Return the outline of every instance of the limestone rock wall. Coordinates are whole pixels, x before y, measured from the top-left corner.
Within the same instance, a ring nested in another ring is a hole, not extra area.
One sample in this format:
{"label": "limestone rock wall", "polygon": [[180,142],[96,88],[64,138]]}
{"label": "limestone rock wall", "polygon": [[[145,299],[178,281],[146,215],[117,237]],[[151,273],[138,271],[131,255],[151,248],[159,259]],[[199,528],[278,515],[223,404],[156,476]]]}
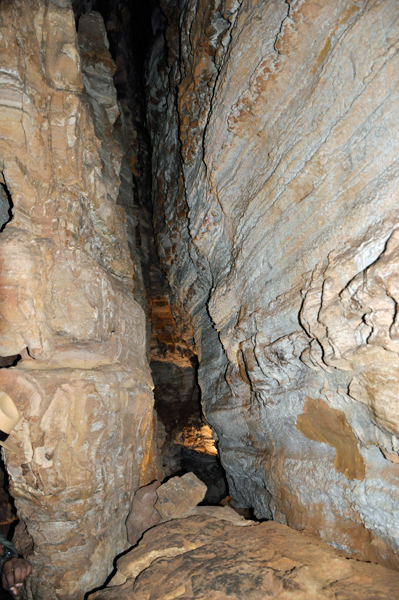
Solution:
{"label": "limestone rock wall", "polygon": [[148,67],[148,121],[153,143],[154,214],[159,253],[177,303],[190,313],[200,364],[199,374],[204,411],[217,436],[232,495],[238,505],[254,507],[256,516],[271,519],[313,532],[353,557],[399,566],[399,418],[397,394],[399,371],[398,344],[398,176],[398,80],[399,8],[396,0],[339,0],[335,2],[304,0],[160,0],[167,23],[165,34],[156,38]]}
{"label": "limestone rock wall", "polygon": [[[154,394],[158,425],[158,444],[162,460],[163,476],[169,476],[181,469],[180,445],[175,443],[176,436],[180,435],[189,420],[194,421],[197,429],[201,429],[199,390],[196,378],[197,363],[192,327],[189,316],[182,305],[174,302],[171,296],[169,285],[159,261],[154,238],[151,190],[151,146],[146,123],[146,102],[143,78],[144,60],[152,32],[161,31],[164,19],[159,8],[152,12],[158,2],[150,0],[144,4],[136,0],[130,1],[119,0],[100,3],[94,1],[94,8],[101,8],[116,68],[114,78],[123,125],[118,131],[127,157],[122,163],[121,176],[125,180],[125,171],[130,177],[130,195],[122,198],[122,205],[128,207],[128,237],[129,247],[135,263],[141,265],[141,276],[134,292],[135,297],[147,314],[147,329],[150,367],[154,384]],[[133,200],[131,195],[133,185]]]}
{"label": "limestone rock wall", "polygon": [[12,197],[13,216],[0,235],[0,354],[6,357],[21,355],[22,359],[14,368],[0,369],[0,386],[13,398],[23,416],[11,437],[24,448],[25,459],[7,454],[7,467],[11,475],[11,492],[34,543],[31,582],[34,599],[81,599],[84,593],[103,583],[112,569],[113,558],[126,548],[127,536],[125,524],[134,490],[156,478],[157,470],[152,384],[146,353],[146,328],[144,311],[133,298],[134,284],[141,285],[140,265],[132,262],[129,244],[133,244],[134,227],[125,209],[132,191],[130,174],[120,176],[124,159],[120,127],[120,112],[113,83],[115,67],[108,49],[105,28],[99,13],[81,16],[78,35],[69,0],[6,0],[0,4],[0,166],[6,192]]}

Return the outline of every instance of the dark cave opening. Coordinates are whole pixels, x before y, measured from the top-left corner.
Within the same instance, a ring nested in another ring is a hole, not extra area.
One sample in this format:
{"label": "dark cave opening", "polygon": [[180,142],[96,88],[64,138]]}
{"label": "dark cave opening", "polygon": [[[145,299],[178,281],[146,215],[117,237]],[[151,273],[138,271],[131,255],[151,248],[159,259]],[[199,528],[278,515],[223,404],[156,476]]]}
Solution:
{"label": "dark cave opening", "polygon": [[132,53],[131,57],[135,65],[140,68],[141,75],[147,55],[153,32],[152,18],[155,10],[158,6],[158,0],[148,0],[144,2],[137,0],[72,0],[72,4],[74,11],[76,22],[81,15],[95,11],[99,12],[102,16],[107,28],[110,45],[111,54],[115,57],[118,43],[117,38],[121,30],[125,30],[129,36],[127,41]]}
{"label": "dark cave opening", "polygon": [[151,365],[155,386],[154,392],[155,402],[155,408],[158,418],[158,442],[161,452],[162,466],[167,477],[192,472],[207,486],[208,490],[202,504],[216,505],[228,495],[227,483],[224,471],[217,453],[211,430],[204,420],[201,407],[200,390],[197,377],[198,365],[198,358],[194,355],[191,359],[192,366],[183,368],[176,364],[157,361],[153,361]]}
{"label": "dark cave opening", "polygon": [[9,477],[3,460],[0,457],[0,534],[4,535],[7,539],[12,540],[14,534],[15,528],[19,521],[13,497],[9,494]]}
{"label": "dark cave opening", "polygon": [[13,213],[12,211],[13,207],[13,203],[11,195],[8,189],[2,174],[0,172],[0,233],[4,229],[7,224],[11,221],[13,217]]}
{"label": "dark cave opening", "polygon": [[8,368],[16,366],[21,359],[22,358],[20,354],[15,355],[6,357],[0,357],[0,368]]}

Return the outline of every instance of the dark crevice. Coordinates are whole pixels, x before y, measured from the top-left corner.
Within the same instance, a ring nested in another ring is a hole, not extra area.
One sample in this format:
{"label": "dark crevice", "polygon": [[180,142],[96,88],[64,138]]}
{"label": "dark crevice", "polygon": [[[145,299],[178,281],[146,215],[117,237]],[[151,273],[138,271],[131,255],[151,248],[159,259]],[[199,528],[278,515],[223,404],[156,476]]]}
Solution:
{"label": "dark crevice", "polygon": [[3,231],[7,224],[12,220],[13,216],[13,208],[14,206],[11,195],[5,183],[0,182],[0,232]]}
{"label": "dark crevice", "polygon": [[[75,16],[75,20],[77,24],[81,15],[95,11],[99,12],[103,18],[107,28],[111,54],[115,59],[117,48],[119,44],[116,38],[122,28],[127,30],[129,36],[127,41],[131,47],[132,53],[132,59],[136,65],[142,70],[146,58],[153,33],[153,27],[152,16],[154,11],[158,6],[158,0],[72,0],[72,4]],[[133,14],[134,18],[130,18]]]}
{"label": "dark crevice", "polygon": [[[14,501],[14,499],[9,492],[9,478],[7,470],[0,454],[0,534],[5,536],[8,540],[12,540],[14,534],[15,528],[19,521]],[[4,357],[0,357],[0,368],[4,368],[7,369],[16,366],[21,359],[21,354]]]}
{"label": "dark crevice", "polygon": [[6,357],[1,357],[0,355],[0,368],[8,368],[16,366],[19,361],[20,361],[22,357],[18,354],[19,355],[15,355]]}
{"label": "dark crevice", "polygon": [[18,521],[17,513],[13,497],[9,494],[9,476],[2,458],[0,456],[0,534],[4,535],[7,539],[12,540],[13,535]]}
{"label": "dark crevice", "polygon": [[198,379],[198,369],[199,365],[197,357],[193,356],[191,360],[192,368],[182,368],[167,362],[153,362],[151,366],[155,385],[154,393],[155,399],[155,408],[159,421],[165,429],[166,438],[161,449],[161,457],[164,462],[163,467],[166,471],[169,466],[169,476],[182,475],[191,471],[207,486],[208,490],[202,504],[207,505],[217,505],[228,493],[227,480],[219,458],[216,454],[207,453],[204,447],[199,448],[194,445],[190,445],[190,440],[178,442],[176,440],[187,431],[193,438],[196,434],[200,438],[202,429],[206,424],[203,417],[200,390]]}
{"label": "dark crevice", "polygon": [[151,155],[151,143],[146,121],[145,69],[148,53],[154,40],[166,27],[167,20],[156,0],[143,1],[139,0],[93,0],[85,3],[85,10],[96,10],[102,15],[107,32],[111,54],[116,65],[114,80],[118,99],[126,117],[131,119],[137,136],[136,145],[131,143],[129,151],[136,161],[132,172],[133,178],[134,204],[139,215],[136,231],[136,250],[140,254],[142,270],[149,308],[148,315],[152,332],[150,343],[150,363],[154,384],[155,409],[159,420],[165,429],[166,439],[161,455],[168,465],[164,465],[164,476],[175,475],[191,470],[207,485],[209,490],[205,499],[206,504],[215,504],[228,493],[225,474],[218,457],[199,452],[175,443],[180,433],[188,429],[199,432],[204,425],[198,379],[198,360],[194,349],[180,342],[176,314],[165,305],[172,302],[166,274],[161,267],[156,244],[153,221]]}
{"label": "dark crevice", "polygon": [[[133,258],[139,257],[144,283],[150,332],[149,339],[149,356],[154,386],[155,409],[159,425],[157,439],[162,464],[162,476],[164,481],[171,477],[192,472],[209,488],[202,505],[215,505],[228,496],[228,489],[226,475],[214,447],[209,450],[208,438],[212,446],[212,436],[202,412],[201,395],[198,379],[198,358],[187,326],[188,317],[175,308],[166,273],[161,266],[155,239],[152,195],[151,144],[146,115],[145,73],[147,56],[155,37],[161,35],[166,26],[166,18],[156,0],[72,0],[77,25],[81,15],[97,10],[103,18],[109,43],[109,49],[116,66],[114,82],[122,114],[113,127],[117,131],[125,121],[128,132],[133,131],[124,150],[133,177],[133,199],[121,204],[128,215],[132,214],[137,221],[132,250]],[[115,558],[113,570],[101,586],[85,594],[86,600],[95,592],[106,587],[116,572],[115,563],[125,552]],[[141,305],[146,310],[145,302]]]}
{"label": "dark crevice", "polygon": [[103,584],[87,592],[84,596],[83,600],[88,600],[92,594],[102,590],[107,587],[108,584],[115,575],[117,572],[116,562],[124,555],[130,552],[131,548],[128,548],[128,549],[121,553],[116,556],[113,562],[113,568],[111,572],[108,576]]}

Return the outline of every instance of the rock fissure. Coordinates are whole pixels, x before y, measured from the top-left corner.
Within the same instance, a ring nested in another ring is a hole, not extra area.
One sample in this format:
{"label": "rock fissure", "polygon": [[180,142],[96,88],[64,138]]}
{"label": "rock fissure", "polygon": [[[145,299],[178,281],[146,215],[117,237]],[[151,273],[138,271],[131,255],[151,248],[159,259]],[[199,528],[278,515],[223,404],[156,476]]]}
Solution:
{"label": "rock fissure", "polygon": [[273,44],[273,47],[276,53],[279,55],[281,54],[278,48],[277,47],[279,40],[283,33],[284,28],[287,20],[290,20],[291,2],[291,0],[285,0],[285,4],[287,5],[287,12],[285,16],[283,18],[281,22],[280,27]]}
{"label": "rock fissure", "polygon": [[[368,600],[380,593],[396,597],[399,548],[399,440],[397,314],[399,300],[397,194],[399,16],[397,2],[217,0],[149,0],[10,0],[0,5],[0,387],[22,416],[10,435],[25,455],[4,454],[19,520],[14,540],[26,551],[34,569],[25,596],[36,600],[105,599],[165,600],[175,598],[254,599],[268,595],[285,598],[357,597]],[[239,521],[234,510],[267,522]],[[344,560],[331,546],[350,557],[370,564]],[[117,555],[117,571],[108,582]],[[190,478],[194,472],[206,486]]]}
{"label": "rock fissure", "polygon": [[[0,233],[12,219],[13,216],[12,213],[13,204],[11,195],[9,191],[5,182],[3,183],[0,182]],[[2,178],[4,182],[4,174],[1,174]]]}

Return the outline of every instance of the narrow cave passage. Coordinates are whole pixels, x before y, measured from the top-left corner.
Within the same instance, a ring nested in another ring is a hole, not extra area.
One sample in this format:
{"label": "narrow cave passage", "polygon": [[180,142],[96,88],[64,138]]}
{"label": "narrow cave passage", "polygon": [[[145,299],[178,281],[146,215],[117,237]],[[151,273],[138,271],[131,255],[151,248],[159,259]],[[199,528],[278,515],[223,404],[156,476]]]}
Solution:
{"label": "narrow cave passage", "polygon": [[[132,496],[155,479],[162,480],[195,472],[208,488],[202,503],[215,505],[227,496],[226,478],[218,457],[212,433],[202,413],[198,380],[198,361],[191,319],[169,285],[166,270],[155,242],[150,134],[146,125],[145,62],[149,47],[159,35],[163,38],[166,19],[156,3],[91,1],[72,1],[74,22],[68,7],[45,2],[1,5],[1,31],[24,31],[25,42],[10,33],[10,43],[30,47],[34,58],[27,71],[27,95],[22,97],[24,107],[29,105],[30,135],[24,120],[9,120],[13,135],[1,134],[0,164],[5,173],[0,182],[2,341],[0,375],[2,392],[18,409],[21,419],[15,429],[25,460],[7,454],[6,466],[21,525],[18,546],[28,548],[33,571],[30,593],[36,598],[75,597],[83,588],[86,594],[110,575],[114,558],[124,550]],[[79,576],[67,579],[72,565],[66,565],[64,551],[79,546],[74,562]],[[11,94],[24,88],[17,77],[7,75],[5,63],[2,68]],[[94,569],[90,569],[91,552],[99,550],[101,559]],[[39,80],[48,92],[49,101],[35,91]],[[43,42],[53,49],[44,51],[34,33],[43,31]],[[152,415],[151,382],[154,386],[156,420]],[[92,551],[81,549],[80,536],[86,540]],[[8,496],[4,496],[4,511],[10,512]],[[23,153],[14,141],[21,134]],[[55,59],[42,65],[46,52]],[[20,353],[12,354],[8,349],[18,347]],[[152,383],[148,375],[148,362],[152,371]]]}
{"label": "narrow cave passage", "polygon": [[157,183],[151,175],[151,144],[147,124],[146,65],[149,50],[158,38],[165,35],[166,18],[156,0],[144,3],[135,0],[114,2],[107,0],[93,0],[89,3],[75,0],[73,4],[77,29],[82,15],[98,11],[103,18],[116,70],[113,78],[119,104],[124,112],[115,127],[126,128],[123,134],[127,139],[127,159],[133,175],[133,205],[123,205],[127,213],[134,221],[134,239],[130,244],[133,259],[140,261],[144,288],[136,287],[135,297],[148,315],[149,358],[154,386],[155,408],[157,416],[157,437],[163,478],[193,471],[208,487],[204,503],[216,504],[228,495],[226,478],[218,456],[211,429],[206,423],[202,413],[197,373],[198,363],[192,328],[184,308],[176,303],[175,296],[169,286],[165,271],[160,262],[154,232],[153,195],[157,193]]}
{"label": "narrow cave passage", "polygon": [[[129,600],[297,598],[396,598],[399,587],[399,517],[398,330],[398,142],[398,2],[245,0],[9,0],[0,3],[0,436],[15,447],[2,453],[19,521],[14,541],[33,567],[22,600]],[[7,407],[15,410],[10,433],[1,427]],[[4,495],[4,524],[15,517]]]}

